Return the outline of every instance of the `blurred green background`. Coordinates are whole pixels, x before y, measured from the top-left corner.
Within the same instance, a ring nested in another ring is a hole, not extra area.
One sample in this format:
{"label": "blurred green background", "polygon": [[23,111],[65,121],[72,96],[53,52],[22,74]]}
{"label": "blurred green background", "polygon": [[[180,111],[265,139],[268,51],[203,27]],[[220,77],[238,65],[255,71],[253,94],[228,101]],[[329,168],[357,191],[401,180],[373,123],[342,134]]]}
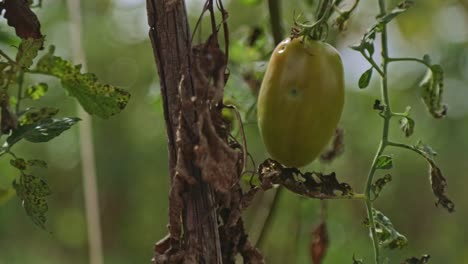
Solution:
{"label": "blurred green background", "polygon": [[[398,63],[390,67],[390,90],[392,106],[395,111],[403,111],[408,104],[413,107],[412,116],[416,121],[415,136],[405,139],[396,119],[392,124],[391,137],[413,144],[419,139],[431,145],[439,154],[436,159],[449,182],[448,194],[456,204],[456,212],[452,214],[434,206],[435,200],[430,189],[427,165],[422,158],[404,150],[388,149],[394,158],[393,180],[374,205],[391,219],[395,227],[410,240],[406,249],[393,251],[384,250],[384,255],[391,258],[390,263],[400,263],[403,259],[428,253],[432,256],[430,263],[468,263],[468,200],[465,192],[468,185],[468,88],[468,0],[419,0],[415,7],[390,24],[390,55],[421,57],[427,53],[445,68],[445,87],[444,100],[449,106],[448,116],[441,120],[431,119],[419,97],[418,83],[426,70],[421,65],[409,63]],[[103,81],[128,89],[133,94],[130,103],[122,113],[107,120],[93,119],[105,262],[109,264],[132,263],[150,263],[154,243],[166,234],[168,185],[167,149],[157,73],[147,32],[145,0],[83,0],[83,37],[89,71],[94,73]],[[36,227],[27,216],[16,197],[0,205],[0,264],[35,264],[88,263],[87,238],[79,151],[78,130],[76,126],[48,144],[20,143],[15,152],[23,158],[40,158],[49,162],[49,169],[39,169],[35,174],[46,178],[53,191],[49,199],[48,226],[51,234]],[[356,80],[370,65],[348,46],[358,42],[377,14],[377,1],[362,1],[344,33],[337,34],[334,29],[329,38],[342,53],[346,73],[347,89],[345,110],[340,126],[345,129],[345,153],[331,164],[312,163],[306,170],[336,171],[340,179],[351,184],[356,191],[362,192],[366,176],[380,137],[382,120],[372,108],[373,103],[379,96],[379,81],[375,73],[370,88],[359,91]],[[265,56],[273,47],[270,32],[260,42],[261,48],[248,48],[242,44],[254,26],[269,30],[266,0],[224,0],[225,5],[230,14],[229,21],[232,43],[231,77],[226,88],[229,96],[245,105],[256,101],[242,75],[251,71],[261,72],[264,67]],[[294,257],[298,263],[311,263],[308,256],[311,232],[319,221],[320,201],[301,199],[287,192],[282,198],[263,252],[268,263],[290,263]],[[364,204],[359,201],[328,201],[328,221],[330,246],[325,263],[351,263],[353,254],[371,263],[373,253],[367,229],[362,223],[365,216]],[[71,58],[68,14],[65,0],[44,0],[43,7],[36,10],[49,44],[57,45],[56,54],[66,58]],[[51,78],[49,92],[42,104],[60,107],[62,116],[76,115],[76,103],[59,88],[59,83]],[[270,196],[258,198],[246,215],[246,225],[253,238],[258,235]],[[257,163],[268,158],[251,115],[245,126],[249,149]],[[283,23],[286,29],[292,25],[293,12],[314,13],[305,0],[283,1]],[[1,48],[9,54],[14,54],[13,44],[19,43],[3,18],[0,25]],[[1,158],[0,163],[0,188],[8,188],[18,172],[8,164],[9,158]],[[204,1],[186,0],[192,26],[199,15]],[[387,1],[390,7],[399,1]],[[29,81],[38,80],[33,75]],[[296,239],[295,230],[300,230]]]}

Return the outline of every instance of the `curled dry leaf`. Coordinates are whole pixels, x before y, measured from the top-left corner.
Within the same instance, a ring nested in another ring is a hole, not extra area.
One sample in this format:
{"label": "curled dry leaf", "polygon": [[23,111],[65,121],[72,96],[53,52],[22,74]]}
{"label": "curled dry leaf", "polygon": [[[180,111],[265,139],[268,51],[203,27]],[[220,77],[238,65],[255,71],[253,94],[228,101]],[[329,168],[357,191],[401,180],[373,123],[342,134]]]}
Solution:
{"label": "curled dry leaf", "polygon": [[350,185],[346,183],[341,183],[338,181],[334,172],[327,175],[322,173],[314,172],[309,172],[303,173],[296,168],[291,168],[285,167],[275,160],[267,159],[259,166],[258,171],[262,189],[266,190],[273,187],[274,184],[278,184],[282,185],[291,191],[300,195],[312,198],[324,199],[331,198],[338,196],[352,196],[353,191]]}
{"label": "curled dry leaf", "polygon": [[209,111],[200,115],[198,124],[199,142],[194,150],[196,159],[195,162],[198,167],[203,168],[202,173],[203,179],[214,187],[218,191],[225,193],[238,181],[238,161],[241,156],[241,153],[229,147],[227,143],[219,137],[212,122]]}
{"label": "curled dry leaf", "polygon": [[430,161],[430,178],[432,189],[434,194],[437,198],[436,206],[440,205],[445,208],[449,212],[454,212],[455,210],[455,204],[447,197],[446,192],[447,182],[440,169],[433,161]]}
{"label": "curled dry leaf", "polygon": [[25,39],[29,38],[38,39],[43,38],[40,29],[40,23],[36,15],[31,10],[27,0],[5,0],[3,3],[3,7],[5,11],[4,17],[8,20],[8,25],[15,28],[16,34],[19,38]]}

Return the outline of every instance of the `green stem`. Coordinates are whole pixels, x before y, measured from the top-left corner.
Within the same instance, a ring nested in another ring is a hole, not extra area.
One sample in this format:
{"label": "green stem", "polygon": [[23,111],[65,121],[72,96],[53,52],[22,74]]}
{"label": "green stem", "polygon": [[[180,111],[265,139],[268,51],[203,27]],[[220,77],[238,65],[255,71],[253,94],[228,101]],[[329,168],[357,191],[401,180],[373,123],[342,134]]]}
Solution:
{"label": "green stem", "polygon": [[[369,223],[369,228],[371,235],[371,239],[373,243],[374,252],[375,258],[375,263],[380,264],[380,250],[378,238],[376,232],[376,228],[374,220],[372,211],[373,207],[373,201],[371,197],[371,189],[376,169],[377,162],[378,158],[383,152],[387,144],[382,140],[379,145],[378,149],[374,157],[367,179],[365,189],[366,200],[365,201],[367,212],[368,219]],[[384,131],[385,133],[385,128]]]}
{"label": "green stem", "polygon": [[406,62],[411,61],[420,63],[424,65],[429,68],[431,68],[431,65],[422,59],[416,58],[406,57],[402,57],[404,58],[389,58],[386,60],[390,63],[391,62]]}
{"label": "green stem", "polygon": [[17,98],[16,111],[16,115],[18,115],[20,110],[20,105],[22,98],[23,89],[24,79],[24,72],[22,71],[21,70],[18,76],[18,91]]}
{"label": "green stem", "polygon": [[10,64],[12,64],[16,65],[16,61],[15,61],[12,59],[5,53],[4,52],[3,50],[0,50],[0,56],[4,57]]}
{"label": "green stem", "polygon": [[[392,112],[390,106],[388,91],[387,69],[388,61],[388,46],[386,25],[384,23],[381,34],[381,43],[382,49],[381,53],[382,63],[381,68],[376,68],[381,70],[381,93],[382,100],[385,105],[385,109],[383,113],[384,122],[383,126],[382,137],[367,178],[365,189],[367,214],[369,221],[369,227],[374,248],[375,262],[376,264],[380,264],[380,250],[378,238],[376,232],[376,226],[373,217],[373,202],[371,199],[371,190],[378,159],[382,154],[389,143],[388,139],[390,124],[390,120],[392,116]],[[385,0],[378,0],[381,17],[386,14]]]}
{"label": "green stem", "polygon": [[351,13],[356,9],[360,1],[361,0],[355,0],[354,4],[353,5],[349,11],[347,12]]}
{"label": "green stem", "polygon": [[416,147],[401,143],[392,142],[388,142],[387,146],[388,145],[389,146],[402,148],[410,150],[422,156],[427,159],[428,159],[427,155],[422,151],[417,148]]}
{"label": "green stem", "polygon": [[384,77],[385,75],[383,71],[376,63],[373,59],[374,58],[367,56],[362,50],[361,53],[366,60],[370,63],[375,70],[377,70],[377,71],[381,77]]}

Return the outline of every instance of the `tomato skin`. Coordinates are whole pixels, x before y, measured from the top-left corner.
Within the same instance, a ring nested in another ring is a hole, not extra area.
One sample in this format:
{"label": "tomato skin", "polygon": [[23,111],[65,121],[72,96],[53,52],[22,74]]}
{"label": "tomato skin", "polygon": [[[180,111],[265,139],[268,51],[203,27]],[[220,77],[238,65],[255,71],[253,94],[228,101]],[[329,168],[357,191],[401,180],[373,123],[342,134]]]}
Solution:
{"label": "tomato skin", "polygon": [[270,155],[276,160],[289,167],[299,167],[309,164],[322,152],[332,137],[341,115],[344,103],[344,75],[342,62],[338,51],[327,43],[311,40],[304,41],[300,38],[292,39],[288,38],[281,42],[274,50],[270,60],[260,89],[257,106],[258,110],[258,124],[263,141]]}

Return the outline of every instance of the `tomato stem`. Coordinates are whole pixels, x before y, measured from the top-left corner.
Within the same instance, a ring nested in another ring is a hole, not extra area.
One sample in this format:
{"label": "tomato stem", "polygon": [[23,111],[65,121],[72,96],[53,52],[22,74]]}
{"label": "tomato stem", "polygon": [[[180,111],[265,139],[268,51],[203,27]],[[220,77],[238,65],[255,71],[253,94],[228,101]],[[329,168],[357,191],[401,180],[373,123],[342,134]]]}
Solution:
{"label": "tomato stem", "polygon": [[[381,55],[382,61],[381,68],[371,63],[374,61],[368,58],[363,54],[366,58],[379,72],[381,76],[381,92],[382,102],[386,105],[382,114],[384,120],[382,136],[368,175],[365,188],[366,202],[366,206],[369,224],[369,228],[374,249],[375,263],[380,264],[381,259],[380,254],[379,238],[377,237],[376,226],[373,215],[373,202],[371,198],[371,193],[372,185],[376,169],[377,169],[377,161],[384,151],[389,142],[388,138],[390,125],[390,120],[392,116],[392,112],[390,106],[388,91],[387,68],[389,61],[388,50],[387,31],[386,24],[383,24],[381,34],[381,44],[382,48]],[[380,16],[384,16],[386,13],[386,9],[385,0],[378,0],[380,12]]]}
{"label": "tomato stem", "polygon": [[362,55],[372,66],[379,74],[382,77],[386,76],[385,75],[383,71],[377,64],[371,56],[367,56],[364,51],[360,51]]}
{"label": "tomato stem", "polygon": [[293,38],[297,37],[301,37],[308,38],[314,40],[323,40],[327,38],[328,32],[328,20],[333,12],[334,11],[334,7],[336,3],[342,1],[322,0],[317,8],[316,15],[317,21],[311,24],[309,24],[298,22],[296,18],[294,22],[295,26],[293,29],[292,36]]}

